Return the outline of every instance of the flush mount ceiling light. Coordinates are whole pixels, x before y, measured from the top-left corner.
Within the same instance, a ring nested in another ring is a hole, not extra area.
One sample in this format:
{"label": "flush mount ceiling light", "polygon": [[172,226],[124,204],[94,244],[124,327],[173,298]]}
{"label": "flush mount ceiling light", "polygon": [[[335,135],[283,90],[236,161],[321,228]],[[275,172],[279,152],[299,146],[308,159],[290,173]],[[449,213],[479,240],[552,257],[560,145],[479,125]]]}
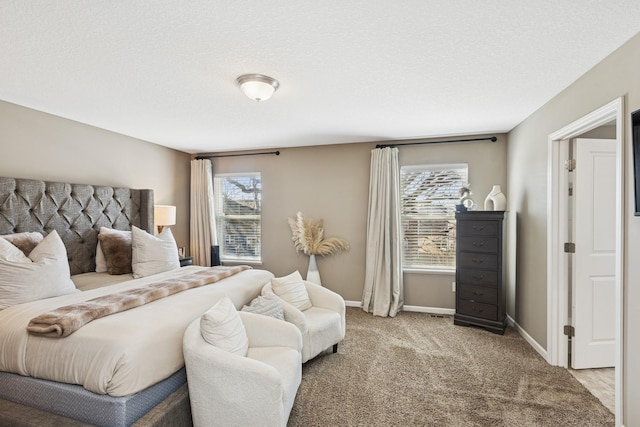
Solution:
{"label": "flush mount ceiling light", "polygon": [[271,77],[259,74],[246,74],[237,78],[237,83],[245,94],[249,98],[259,102],[269,99],[278,88],[279,86],[279,82]]}

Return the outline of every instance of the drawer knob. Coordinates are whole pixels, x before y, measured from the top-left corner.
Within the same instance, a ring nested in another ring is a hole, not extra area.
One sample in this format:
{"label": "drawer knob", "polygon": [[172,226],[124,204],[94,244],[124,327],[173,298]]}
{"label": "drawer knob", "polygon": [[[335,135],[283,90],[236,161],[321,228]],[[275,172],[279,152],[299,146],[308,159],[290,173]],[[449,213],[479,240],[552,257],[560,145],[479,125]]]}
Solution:
{"label": "drawer knob", "polygon": [[474,226],[476,225],[472,226],[472,229],[475,231],[482,231],[484,230],[484,226]]}
{"label": "drawer knob", "polygon": [[474,275],[473,274],[472,279],[477,280],[482,280],[484,277],[485,276],[481,274],[476,276]]}
{"label": "drawer knob", "polygon": [[485,261],[482,259],[472,258],[472,262],[476,263],[477,264],[481,264]]}
{"label": "drawer knob", "polygon": [[473,291],[472,294],[476,296],[483,296],[484,294],[483,292]]}
{"label": "drawer knob", "polygon": [[472,309],[474,312],[481,313],[485,310],[482,309],[479,309],[474,306],[473,307]]}
{"label": "drawer knob", "polygon": [[482,247],[484,246],[484,242],[472,242],[472,246],[477,247]]}

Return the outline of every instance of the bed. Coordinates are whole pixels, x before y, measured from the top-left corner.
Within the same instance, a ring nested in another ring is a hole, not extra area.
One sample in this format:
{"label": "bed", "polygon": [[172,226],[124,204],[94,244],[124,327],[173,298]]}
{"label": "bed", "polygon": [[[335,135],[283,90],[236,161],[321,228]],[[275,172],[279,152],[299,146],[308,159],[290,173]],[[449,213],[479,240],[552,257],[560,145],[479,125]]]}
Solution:
{"label": "bed", "polygon": [[182,348],[182,336],[186,326],[203,313],[223,296],[229,296],[238,309],[258,296],[262,287],[273,275],[265,270],[247,269],[208,285],[182,291],[135,308],[93,320],[63,339],[35,335],[26,331],[27,325],[39,315],[62,307],[142,289],[160,282],[184,281],[199,274],[210,274],[209,268],[196,266],[180,267],[134,279],[131,274],[113,275],[96,271],[96,251],[100,231],[104,228],[153,234],[153,191],[7,178],[0,178],[0,235],[33,232],[41,233],[48,242],[56,233],[64,245],[73,288],[58,295],[8,306],[0,311],[0,424],[25,425],[93,425],[116,426],[141,425],[185,425],[191,422]]}

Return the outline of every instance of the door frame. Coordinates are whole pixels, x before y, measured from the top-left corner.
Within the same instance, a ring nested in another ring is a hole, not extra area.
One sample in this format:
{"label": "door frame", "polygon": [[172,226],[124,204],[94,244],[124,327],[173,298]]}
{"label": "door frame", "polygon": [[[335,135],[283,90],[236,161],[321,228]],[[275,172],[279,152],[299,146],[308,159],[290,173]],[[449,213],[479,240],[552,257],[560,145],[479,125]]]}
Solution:
{"label": "door frame", "polygon": [[620,97],[549,135],[548,140],[547,215],[547,358],[548,364],[568,368],[569,344],[562,327],[568,322],[569,289],[568,276],[568,257],[564,254],[563,245],[569,235],[567,220],[568,216],[568,178],[564,168],[564,163],[568,156],[568,150],[560,149],[566,146],[565,141],[579,136],[602,125],[615,121],[617,150],[616,159],[616,214],[615,307],[616,311],[615,328],[615,412],[616,426],[621,425],[623,406],[622,370],[623,366],[622,336],[624,324],[623,301],[624,233],[624,98]]}

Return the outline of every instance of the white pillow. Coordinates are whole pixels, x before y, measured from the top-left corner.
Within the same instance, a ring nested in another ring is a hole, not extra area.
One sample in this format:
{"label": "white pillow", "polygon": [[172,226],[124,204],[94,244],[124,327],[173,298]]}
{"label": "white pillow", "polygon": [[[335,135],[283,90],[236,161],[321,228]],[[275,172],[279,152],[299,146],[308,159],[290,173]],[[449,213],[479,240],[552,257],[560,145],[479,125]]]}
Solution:
{"label": "white pillow", "polygon": [[269,316],[281,320],[285,320],[282,303],[279,297],[272,292],[256,297],[249,305],[244,305],[241,311],[249,312]]}
{"label": "white pillow", "polygon": [[[7,240],[3,239],[0,239],[0,261],[3,261],[15,263],[28,263],[32,261],[18,248]],[[4,262],[2,265],[5,266]]]}
{"label": "white pillow", "polygon": [[22,251],[4,239],[0,239],[0,309],[31,301],[78,292],[70,278],[70,273],[65,246],[55,230],[48,235],[31,252],[27,258]]}
{"label": "white pillow", "polygon": [[17,247],[23,252],[25,256],[28,256],[33,249],[42,241],[44,236],[38,232],[22,232],[14,234],[0,236],[2,238],[13,244],[13,245]]}
{"label": "white pillow", "polygon": [[[96,266],[95,272],[107,272],[107,262],[99,240],[98,241],[96,251],[96,256],[95,260]],[[132,231],[116,230],[105,227],[101,227],[99,234],[118,234],[126,236],[130,236]]]}
{"label": "white pillow", "polygon": [[134,278],[138,278],[180,268],[180,264],[177,246],[174,238],[169,228],[165,228],[160,234],[154,236],[132,225],[132,269]]}
{"label": "white pillow", "polygon": [[232,301],[226,296],[201,316],[200,323],[201,334],[204,340],[208,343],[221,349],[238,355],[243,357],[247,355],[248,347],[248,338],[242,321]]}
{"label": "white pillow", "polygon": [[272,278],[271,281],[273,292],[278,296],[302,311],[312,307],[304,282],[299,272],[295,271],[289,275],[281,278]]}
{"label": "white pillow", "polygon": [[107,266],[105,257],[101,247],[101,245],[99,239],[97,245],[96,250],[96,254],[95,261],[96,265],[95,272],[96,272],[100,273],[107,272]]}

